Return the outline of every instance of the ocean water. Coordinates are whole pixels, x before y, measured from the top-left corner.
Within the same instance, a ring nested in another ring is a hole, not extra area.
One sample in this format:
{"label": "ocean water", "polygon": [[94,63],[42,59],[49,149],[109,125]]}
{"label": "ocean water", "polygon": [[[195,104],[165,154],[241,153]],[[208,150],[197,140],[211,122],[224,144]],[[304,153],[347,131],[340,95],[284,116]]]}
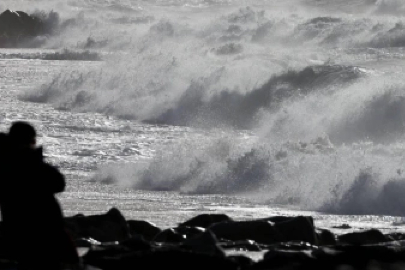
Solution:
{"label": "ocean water", "polygon": [[[386,231],[405,231],[405,79],[403,70],[405,66],[405,2],[394,0],[288,0],[284,1],[262,0],[191,0],[153,1],[115,0],[57,1],[2,0],[0,11],[8,9],[58,14],[61,27],[54,35],[39,37],[28,48],[0,49],[0,129],[5,132],[13,120],[28,120],[36,126],[48,160],[59,167],[67,177],[68,188],[59,198],[66,215],[102,213],[112,207],[120,209],[128,219],[148,220],[161,227],[169,227],[201,213],[223,213],[240,220],[277,215],[313,215],[317,226],[340,232],[332,226],[348,223],[353,229],[376,228]],[[36,56],[65,50],[78,52],[89,51],[98,53],[103,61],[45,61]]]}

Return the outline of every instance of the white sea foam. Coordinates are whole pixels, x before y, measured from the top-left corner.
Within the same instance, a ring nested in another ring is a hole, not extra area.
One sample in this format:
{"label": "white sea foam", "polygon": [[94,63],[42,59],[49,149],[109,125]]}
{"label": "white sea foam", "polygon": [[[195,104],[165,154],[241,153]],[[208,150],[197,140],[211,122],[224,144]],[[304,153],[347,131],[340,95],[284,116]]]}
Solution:
{"label": "white sea foam", "polygon": [[[177,138],[154,152],[149,152],[140,160],[128,164],[125,153],[141,156],[146,150],[121,145],[112,151],[123,159],[99,170],[92,180],[144,190],[176,191],[189,194],[222,193],[243,195],[262,203],[291,205],[304,209],[328,211],[334,213],[404,215],[405,206],[400,194],[403,189],[403,171],[405,104],[403,71],[404,22],[400,15],[405,5],[396,0],[374,1],[325,0],[321,1],[217,1],[107,1],[68,1],[57,10],[61,19],[60,34],[48,37],[42,47],[50,49],[89,49],[103,56],[103,62],[65,68],[41,86],[20,96],[22,100],[48,103],[57,108],[72,112],[99,113],[124,119],[156,124],[197,128],[186,138]],[[111,161],[112,156],[99,148],[87,146],[72,152],[73,156],[88,160],[94,157]],[[44,0],[38,7],[46,10],[52,6]],[[17,4],[9,2],[11,8],[20,8]]]}

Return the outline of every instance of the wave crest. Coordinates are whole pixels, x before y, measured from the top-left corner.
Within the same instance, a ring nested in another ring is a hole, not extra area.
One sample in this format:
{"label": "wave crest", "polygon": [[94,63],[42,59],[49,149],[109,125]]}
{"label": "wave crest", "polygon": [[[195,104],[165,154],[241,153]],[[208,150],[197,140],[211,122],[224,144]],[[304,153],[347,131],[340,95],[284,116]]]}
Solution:
{"label": "wave crest", "polygon": [[335,142],[344,142],[348,143],[361,140],[383,143],[387,143],[394,142],[403,137],[405,130],[405,97],[402,93],[402,90],[388,90],[381,93],[378,93],[369,100],[364,102],[361,110],[352,113],[350,118],[345,121],[338,124],[331,130],[331,136]]}
{"label": "wave crest", "polygon": [[226,138],[219,138],[208,143],[201,141],[197,148],[193,145],[185,142],[181,145],[166,147],[163,152],[156,155],[152,160],[139,164],[131,164],[125,168],[113,166],[99,171],[93,180],[105,183],[113,183],[126,185],[135,189],[161,191],[176,191],[191,194],[206,194],[210,193],[233,194],[254,191],[268,184],[271,177],[271,157],[266,152],[259,149],[241,150],[236,143],[232,143]]}
{"label": "wave crest", "polygon": [[[405,191],[405,179],[400,177],[401,170],[398,170],[398,177],[395,179],[389,179],[385,181],[376,173],[373,173],[371,168],[368,168],[361,171],[347,191],[342,194],[341,198],[332,199],[332,202],[325,205],[320,208],[323,212],[324,211],[340,214],[357,215],[384,215],[405,216],[405,199],[403,195]],[[382,180],[385,184],[379,184]]]}
{"label": "wave crest", "polygon": [[[250,129],[256,125],[257,115],[261,110],[275,110],[280,108],[283,102],[302,98],[317,91],[326,91],[331,88],[348,84],[363,76],[362,70],[355,67],[326,65],[324,66],[311,66],[299,71],[292,71],[273,77],[261,87],[245,94],[226,89],[215,93],[208,93],[211,88],[210,84],[215,83],[218,77],[213,77],[209,79],[200,79],[193,81],[183,93],[179,92],[179,97],[173,100],[173,104],[168,104],[171,108],[164,111],[157,117],[146,115],[142,118],[142,110],[149,110],[155,114],[164,109],[159,102],[143,103],[145,97],[135,92],[130,96],[131,82],[123,80],[119,75],[111,78],[105,77],[102,72],[94,71],[85,73],[77,72],[62,74],[35,94],[27,94],[24,98],[30,101],[50,102],[63,109],[84,110],[110,113],[128,118],[143,120],[143,121],[164,124],[213,127],[228,126],[243,129]],[[138,105],[131,108],[132,111],[123,111],[127,106],[111,106],[111,100],[116,100],[124,104],[130,102]],[[169,93],[162,89],[155,93],[154,99],[158,101]],[[83,96],[89,97],[86,103],[81,101]],[[123,97],[121,89],[125,90],[128,94]],[[106,96],[113,98],[106,101]],[[219,72],[215,76],[220,76]],[[149,91],[145,94],[150,95]]]}

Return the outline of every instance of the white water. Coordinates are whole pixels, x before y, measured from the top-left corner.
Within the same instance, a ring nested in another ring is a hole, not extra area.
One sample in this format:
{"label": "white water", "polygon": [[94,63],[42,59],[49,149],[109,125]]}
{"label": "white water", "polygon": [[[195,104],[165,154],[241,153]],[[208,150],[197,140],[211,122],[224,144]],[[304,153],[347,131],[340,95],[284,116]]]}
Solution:
{"label": "white water", "polygon": [[[401,1],[225,1],[74,1],[64,2],[35,1],[35,8],[27,1],[5,1],[0,4],[0,9],[10,8],[28,11],[39,9],[59,12],[62,22],[70,20],[57,36],[44,37],[45,43],[35,51],[50,52],[64,48],[81,50],[93,40],[91,49],[100,53],[104,60],[99,62],[20,60],[0,60],[1,129],[5,131],[12,121],[22,119],[34,122],[49,159],[60,167],[69,179],[68,189],[60,198],[66,214],[102,212],[115,205],[129,218],[150,220],[161,226],[170,226],[203,212],[220,212],[241,219],[281,214],[310,214],[315,216],[317,225],[325,227],[348,223],[357,228],[376,227],[391,231],[402,230],[402,218],[405,214],[404,143],[405,100],[403,70],[404,66],[405,26],[400,12],[405,6]],[[35,50],[1,50],[2,54],[30,54]]]}

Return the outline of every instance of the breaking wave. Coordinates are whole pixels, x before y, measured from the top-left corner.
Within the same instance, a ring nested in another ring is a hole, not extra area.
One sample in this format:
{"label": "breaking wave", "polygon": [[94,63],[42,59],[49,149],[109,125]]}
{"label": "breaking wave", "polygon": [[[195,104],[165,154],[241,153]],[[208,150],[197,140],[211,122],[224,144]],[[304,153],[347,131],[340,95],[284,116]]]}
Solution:
{"label": "breaking wave", "polygon": [[360,172],[353,182],[349,189],[344,192],[339,198],[334,198],[328,203],[323,206],[321,210],[334,213],[342,213],[351,215],[356,214],[368,215],[372,214],[377,215],[382,215],[405,216],[405,200],[402,195],[405,191],[405,179],[401,176],[403,171],[400,169],[396,170],[398,175],[395,178],[382,180],[378,174],[372,172],[372,169],[368,168]]}
{"label": "breaking wave", "polygon": [[361,76],[362,72],[357,67],[331,66],[317,66],[313,67],[308,67],[299,72],[291,71],[284,74],[273,77],[261,87],[245,94],[242,94],[224,90],[213,96],[208,100],[204,100],[204,87],[198,85],[194,85],[188,88],[185,93],[181,96],[175,108],[168,110],[152,122],[177,125],[192,125],[197,118],[200,122],[202,118],[205,124],[211,119],[216,122],[209,124],[214,127],[217,123],[224,125],[244,129],[251,129],[256,125],[257,115],[261,110],[275,110],[281,108],[283,102],[307,97],[312,92],[317,91],[326,91],[334,86],[344,87],[342,86],[353,81]]}
{"label": "breaking wave", "polygon": [[167,191],[177,191],[192,194],[202,194],[213,193],[232,194],[256,190],[261,187],[267,185],[271,173],[269,159],[268,155],[257,149],[252,149],[246,152],[234,148],[230,146],[225,138],[220,138],[215,140],[215,144],[199,145],[197,149],[186,144],[165,149],[165,155],[159,155],[152,161],[146,164],[142,163],[129,165],[125,168],[119,168],[112,166],[106,170],[102,170],[94,178],[103,181],[123,183],[137,189]]}
{"label": "breaking wave", "polygon": [[[312,66],[299,71],[289,71],[283,74],[271,77],[264,85],[247,93],[242,93],[226,89],[213,93],[207,93],[211,88],[212,81],[208,79],[200,79],[191,83],[179,96],[176,101],[171,104],[171,108],[161,112],[156,118],[147,115],[137,119],[147,122],[163,124],[212,127],[222,127],[226,126],[241,129],[250,129],[254,127],[259,113],[263,110],[273,111],[281,108],[283,103],[307,97],[314,92],[328,93],[352,82],[364,75],[364,71],[356,67],[336,66]],[[92,106],[101,109],[101,112],[114,114],[132,118],[143,115],[142,111],[150,110],[155,114],[164,108],[159,104],[147,103],[142,106],[139,100],[144,100],[141,93],[134,93],[133,97],[124,96],[118,97],[134,104],[131,112],[125,111],[119,111],[122,106],[112,107],[103,107],[102,100],[97,99],[102,95],[95,92],[85,91],[89,82],[89,77],[94,77],[90,83],[97,81],[101,89],[96,89],[106,95],[108,87],[112,93],[108,96],[120,93],[122,86],[114,83],[123,83],[117,78],[103,83],[103,74],[99,73],[94,76],[91,72],[84,77],[81,73],[76,74],[72,73],[55,78],[54,82],[42,88],[40,92],[23,97],[29,101],[57,103],[61,109],[85,110]],[[156,92],[154,98],[158,100],[164,100],[161,96],[168,95],[167,91]],[[111,99],[107,99],[110,106]]]}
{"label": "breaking wave", "polygon": [[[66,7],[84,7],[85,13],[64,12],[61,35],[46,40],[45,48],[93,49],[103,56],[104,61],[67,68],[51,80],[33,91],[27,91],[21,98],[28,101],[49,103],[58,109],[86,112],[95,112],[157,124],[190,126],[197,135],[160,149],[152,158],[133,164],[112,164],[99,170],[92,180],[148,190],[167,190],[192,194],[213,193],[239,194],[269,204],[284,204],[342,214],[382,214],[405,215],[402,196],[405,119],[405,83],[402,75],[405,39],[404,24],[399,12],[404,7],[400,1],[385,1],[309,0],[290,12],[280,13],[274,1],[255,8],[227,1],[196,1],[192,8],[182,1],[157,2],[158,7],[142,9],[129,0],[129,6],[109,6],[98,1],[69,1]],[[89,12],[94,5],[102,5],[98,14]],[[171,7],[163,14],[158,5],[167,5]],[[227,13],[216,11],[219,5],[226,6]],[[179,6],[188,10],[179,17]]]}
{"label": "breaking wave", "polygon": [[[345,0],[334,1],[326,0],[322,1],[306,1],[309,5],[322,8],[318,12],[308,11],[304,4],[297,3],[297,7],[303,8],[300,14],[293,12],[280,15],[270,4],[268,8],[260,9],[244,6],[238,1],[195,1],[195,6],[190,5],[189,1],[176,1],[164,4],[168,6],[183,6],[190,9],[189,17],[194,16],[197,22],[184,23],[176,18],[178,10],[174,9],[164,14],[159,10],[141,8],[138,2],[130,1],[126,3],[102,1],[72,1],[60,3],[58,13],[52,10],[54,6],[40,0],[35,10],[25,10],[45,20],[49,34],[38,37],[26,46],[56,49],[90,49],[106,51],[130,51],[136,47],[138,41],[144,42],[144,36],[153,32],[163,36],[180,36],[201,39],[214,45],[211,49],[215,54],[223,55],[236,54],[246,49],[251,52],[250,47],[246,48],[244,44],[252,42],[257,43],[270,42],[274,44],[287,44],[292,47],[305,45],[333,47],[372,47],[376,48],[397,47],[403,45],[402,24],[400,17],[405,8],[405,4],[398,0],[357,1],[353,2]],[[229,5],[229,10],[235,9],[227,14],[219,13],[212,23],[199,17],[199,8],[209,8],[224,4]],[[398,15],[388,19],[382,19],[378,14]],[[347,16],[355,10],[359,12],[359,16]],[[7,7],[12,8],[19,6],[11,3]],[[6,6],[0,6],[0,11],[4,10]],[[333,12],[336,8],[339,12]],[[121,30],[116,31],[117,27]]]}
{"label": "breaking wave", "polygon": [[[206,131],[201,139],[181,142],[162,149],[153,158],[142,163],[119,166],[112,165],[99,171],[93,180],[148,190],[168,190],[191,194],[222,193],[246,196],[261,203],[294,205],[304,209],[318,210],[342,214],[371,214],[404,215],[403,201],[398,195],[402,187],[403,157],[405,153],[403,148],[405,115],[404,110],[404,83],[396,75],[376,74],[354,67],[330,66],[318,66],[273,77],[262,87],[245,94],[238,93],[229,100],[222,99],[222,104],[232,108],[231,100],[252,105],[254,112],[250,114],[240,108],[231,115],[229,123],[237,123],[238,111],[250,116],[239,123],[251,123],[251,133],[242,130],[235,134],[235,126],[241,128],[246,126],[233,125],[232,132],[228,131],[222,136],[216,137],[216,130]],[[187,108],[199,108],[198,116],[202,117],[200,103],[192,103],[193,99],[188,99],[188,106],[180,107],[191,116]],[[214,104],[216,95],[205,104]],[[211,107],[208,111],[223,115]]]}
{"label": "breaking wave", "polygon": [[288,205],[310,210],[318,210],[331,213],[344,214],[404,215],[405,200],[401,194],[404,190],[402,157],[405,149],[391,149],[370,143],[363,143],[351,146],[337,147],[330,142],[327,137],[320,137],[310,142],[284,143],[265,143],[257,138],[252,137],[247,140],[238,140],[225,136],[211,140],[203,140],[168,146],[150,160],[141,163],[104,167],[94,176],[93,181],[120,185],[136,189],[158,191],[174,191],[189,194],[236,194],[261,203]]}
{"label": "breaking wave", "polygon": [[405,9],[405,4],[403,1],[397,0],[377,0],[375,4],[376,6],[375,12],[378,14],[391,14],[396,15],[403,16]]}

